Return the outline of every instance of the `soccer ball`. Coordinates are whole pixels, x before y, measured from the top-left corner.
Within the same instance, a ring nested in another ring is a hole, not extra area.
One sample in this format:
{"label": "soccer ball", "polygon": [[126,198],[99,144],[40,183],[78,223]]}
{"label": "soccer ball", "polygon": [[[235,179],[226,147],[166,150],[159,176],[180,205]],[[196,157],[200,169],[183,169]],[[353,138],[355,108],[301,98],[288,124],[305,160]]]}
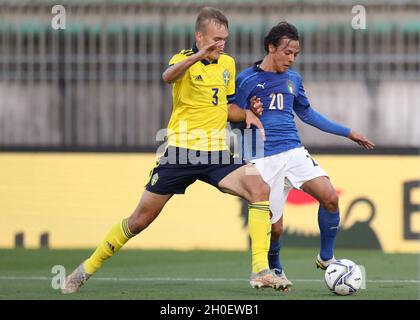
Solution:
{"label": "soccer ball", "polygon": [[352,261],[347,259],[340,259],[330,264],[327,268],[325,272],[325,280],[326,284],[330,291],[338,295],[350,295],[354,293],[359,290],[362,284],[362,274],[359,266]]}

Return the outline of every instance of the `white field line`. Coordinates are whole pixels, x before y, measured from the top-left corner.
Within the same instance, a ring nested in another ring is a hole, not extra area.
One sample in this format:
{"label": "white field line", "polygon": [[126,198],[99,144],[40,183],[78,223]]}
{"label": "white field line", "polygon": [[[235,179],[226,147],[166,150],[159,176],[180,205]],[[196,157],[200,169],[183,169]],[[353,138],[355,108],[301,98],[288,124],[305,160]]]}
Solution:
{"label": "white field line", "polygon": [[[165,281],[174,282],[178,281],[185,282],[189,281],[200,282],[244,282],[250,280],[243,278],[180,278],[164,277],[142,278],[129,278],[107,277],[95,277],[90,280],[99,281],[161,281]],[[52,280],[53,276],[49,277],[45,277],[37,276],[39,277],[21,276],[0,276],[0,281],[28,280],[42,281],[47,280]],[[388,280],[366,280],[366,282],[375,283],[416,283],[420,284],[420,279],[390,279]],[[318,279],[293,279],[294,282],[324,282],[324,280]]]}

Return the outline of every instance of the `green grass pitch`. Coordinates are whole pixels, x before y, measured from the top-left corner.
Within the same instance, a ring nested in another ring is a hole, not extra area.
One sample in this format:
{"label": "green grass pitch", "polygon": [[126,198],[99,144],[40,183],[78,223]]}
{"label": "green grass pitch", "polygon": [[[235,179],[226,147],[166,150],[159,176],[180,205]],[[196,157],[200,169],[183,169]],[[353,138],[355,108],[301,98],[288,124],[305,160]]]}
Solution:
{"label": "green grass pitch", "polygon": [[366,288],[351,296],[343,297],[334,295],[328,291],[323,280],[323,271],[315,268],[314,261],[317,249],[284,247],[282,253],[282,261],[289,279],[294,282],[293,290],[287,294],[270,289],[256,290],[250,287],[248,281],[250,273],[250,252],[143,250],[122,250],[106,263],[88,282],[79,293],[71,295],[62,295],[52,288],[52,279],[54,275],[51,271],[54,265],[63,265],[69,273],[93,251],[89,250],[26,250],[22,249],[10,250],[0,249],[0,299],[39,299],[56,300],[79,299],[121,299],[164,300],[266,300],[330,299],[337,300],[380,299],[420,299],[419,255],[411,254],[385,254],[379,251],[336,249],[336,256],[350,259],[366,268]]}

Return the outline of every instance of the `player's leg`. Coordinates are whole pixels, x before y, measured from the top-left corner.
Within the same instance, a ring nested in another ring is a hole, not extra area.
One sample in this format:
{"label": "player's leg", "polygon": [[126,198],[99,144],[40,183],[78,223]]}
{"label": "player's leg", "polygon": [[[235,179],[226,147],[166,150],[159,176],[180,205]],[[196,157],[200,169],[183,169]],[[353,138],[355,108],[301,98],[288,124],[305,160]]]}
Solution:
{"label": "player's leg", "polygon": [[283,217],[282,217],[271,226],[271,233],[270,246],[268,256],[268,261],[270,269],[278,274],[282,273],[283,268],[281,262],[280,256],[280,252],[282,245],[282,237],[281,237],[283,230]]}
{"label": "player's leg", "polygon": [[87,273],[92,274],[96,272],[101,266],[103,262],[114,254],[131,238],[138,234],[143,230],[147,228],[160,213],[166,203],[171,197],[173,195],[161,195],[145,190],[138,205],[130,217],[127,218],[116,224],[95,251],[90,258],[85,261],[84,266]]}
{"label": "player's leg", "polygon": [[244,165],[229,174],[219,182],[219,188],[225,192],[242,197],[249,202],[249,210],[248,223],[251,240],[252,256],[252,271],[256,273],[269,268],[267,258],[269,246],[271,227],[269,207],[269,187],[262,179],[253,165]]}
{"label": "player's leg", "polygon": [[[280,260],[281,238],[283,227],[283,213],[284,207],[290,188],[285,182],[284,173],[285,172],[279,171],[268,183],[270,187],[270,195],[269,199],[270,203],[270,208],[272,215],[271,221],[272,225],[271,239],[268,259],[270,268],[272,270],[279,275],[282,271],[282,266]],[[261,173],[263,170],[259,162],[255,164]]]}
{"label": "player's leg", "polygon": [[64,293],[71,293],[76,292],[87,279],[100,268],[103,262],[117,252],[128,240],[142,231],[158,216],[168,200],[175,194],[181,194],[185,193],[185,189],[197,179],[188,167],[178,165],[178,156],[183,156],[177,148],[168,147],[164,154],[159,160],[156,167],[150,172],[150,179],[145,188],[146,188],[136,208],[129,218],[123,220],[115,225],[90,257],[79,266],[66,280],[65,287],[62,291]]}
{"label": "player's leg", "polygon": [[115,254],[128,240],[136,235],[146,228],[159,214],[168,200],[170,199],[172,195],[161,195],[145,190],[137,207],[129,218],[124,219],[115,225],[106,236],[90,257],[86,260],[71,274],[67,277],[62,293],[73,293],[78,291],[79,289],[89,278],[93,274],[102,266],[103,262]]}
{"label": "player's leg", "polygon": [[287,165],[286,172],[286,178],[294,188],[301,189],[315,198],[319,201],[318,220],[321,237],[321,248],[320,253],[317,257],[316,262],[317,266],[321,268],[326,268],[326,266],[334,260],[333,248],[338,229],[340,219],[338,207],[338,196],[330,181],[326,172],[315,161],[304,147],[293,149],[291,158]]}
{"label": "player's leg", "polygon": [[281,249],[282,245],[283,221],[283,215],[276,223],[272,224],[272,228],[270,246],[268,258],[270,268],[274,274],[276,276],[282,279],[283,282],[289,291],[293,284],[287,277],[284,269],[281,263],[280,254]]}
{"label": "player's leg", "polygon": [[275,277],[269,268],[268,261],[268,254],[270,243],[271,226],[269,204],[269,195],[270,189],[268,185],[264,182],[256,169],[253,165],[245,165],[226,175],[218,184],[218,187],[225,192],[242,197],[249,202],[248,225],[249,234],[251,239],[252,263],[252,272],[250,284],[253,288],[267,287],[271,287],[282,290],[287,290],[287,283],[282,279]]}
{"label": "player's leg", "polygon": [[[270,207],[272,214],[271,223],[272,221],[272,228],[270,246],[268,258],[270,268],[276,276],[281,278],[288,288],[292,287],[293,285],[291,281],[287,279],[286,275],[280,260],[280,253],[282,245],[283,221],[283,210],[291,187],[288,181],[284,177],[284,172],[278,171],[275,177],[272,178],[268,183],[270,187]],[[275,159],[276,162],[281,159]],[[258,164],[256,168],[260,168]]]}
{"label": "player's leg", "polygon": [[268,261],[270,269],[278,276],[282,275],[282,266],[280,260],[281,236],[283,224],[283,211],[286,200],[291,187],[289,183],[285,179],[285,173],[284,169],[288,158],[288,153],[279,154],[264,158],[253,160],[255,166],[263,179],[270,186],[270,196],[269,194],[270,210],[272,215],[271,220],[271,233],[270,246],[268,256]]}
{"label": "player's leg", "polygon": [[340,219],[338,201],[338,196],[328,177],[322,176],[313,179],[304,183],[301,188],[306,192],[318,200],[320,204],[318,212],[318,223],[320,231],[321,243],[320,253],[316,261],[318,267],[324,269],[333,261],[335,260],[334,255],[334,244],[339,227]]}

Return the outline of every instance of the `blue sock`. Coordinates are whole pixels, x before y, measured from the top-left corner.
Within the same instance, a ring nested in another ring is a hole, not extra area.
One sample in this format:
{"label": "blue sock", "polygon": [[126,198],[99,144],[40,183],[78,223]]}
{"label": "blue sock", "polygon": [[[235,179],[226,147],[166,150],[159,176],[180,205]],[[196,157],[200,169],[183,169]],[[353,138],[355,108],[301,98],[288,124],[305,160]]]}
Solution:
{"label": "blue sock", "polygon": [[270,241],[270,247],[268,255],[268,260],[270,269],[279,269],[281,274],[282,270],[282,266],[280,260],[280,251],[282,244],[282,237],[281,237],[276,241]]}
{"label": "blue sock", "polygon": [[320,255],[323,260],[328,260],[333,257],[334,243],[338,230],[340,220],[339,211],[338,209],[336,213],[330,213],[324,208],[320,206],[318,213],[318,223],[320,231],[321,240],[321,244]]}

